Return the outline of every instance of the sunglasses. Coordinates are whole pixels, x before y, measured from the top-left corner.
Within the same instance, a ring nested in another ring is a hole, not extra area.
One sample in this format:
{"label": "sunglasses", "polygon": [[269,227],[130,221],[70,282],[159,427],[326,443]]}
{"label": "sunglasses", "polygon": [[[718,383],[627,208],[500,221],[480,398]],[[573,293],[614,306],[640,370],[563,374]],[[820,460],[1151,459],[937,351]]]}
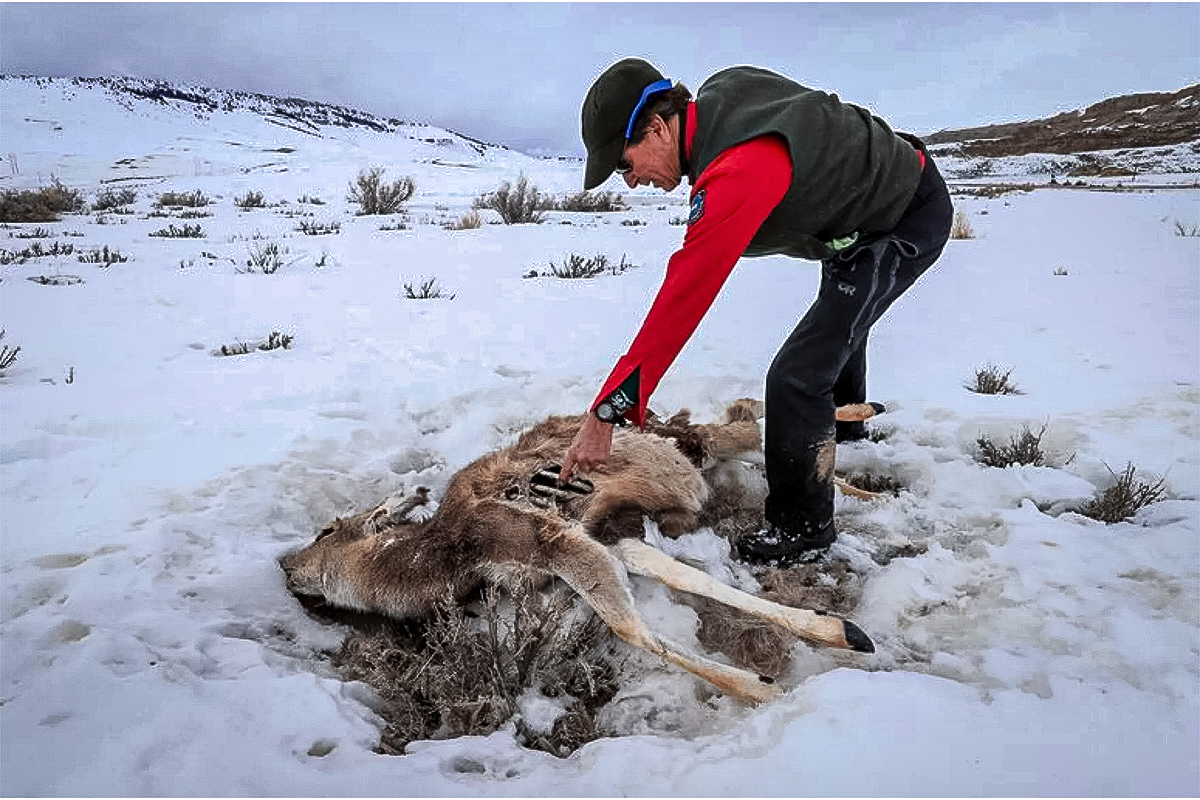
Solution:
{"label": "sunglasses", "polygon": [[[636,119],[651,95],[668,90],[673,87],[670,79],[663,79],[646,86],[641,95],[630,116],[625,133],[625,139],[627,143],[632,136]],[[614,169],[615,174],[623,175],[629,172],[632,167],[631,163],[622,155]]]}

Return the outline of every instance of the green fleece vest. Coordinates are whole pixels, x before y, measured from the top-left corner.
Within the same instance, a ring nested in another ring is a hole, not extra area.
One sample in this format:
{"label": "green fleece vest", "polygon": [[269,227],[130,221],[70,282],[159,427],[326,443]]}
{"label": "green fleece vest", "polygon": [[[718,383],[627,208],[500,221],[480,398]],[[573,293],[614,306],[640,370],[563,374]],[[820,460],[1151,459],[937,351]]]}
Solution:
{"label": "green fleece vest", "polygon": [[793,164],[792,182],[786,194],[762,225],[743,254],[750,257],[777,254],[816,260],[831,257],[836,251],[829,243],[855,236],[861,241],[892,231],[914,194],[920,177],[920,160],[912,145],[895,134],[885,122],[861,108],[841,102],[836,95],[810,89],[773,72],[753,67],[734,67],[716,73],[701,86],[696,95],[696,123],[689,167],[689,179],[692,184],[710,163],[726,149],[764,134],[779,134],[787,141]]}

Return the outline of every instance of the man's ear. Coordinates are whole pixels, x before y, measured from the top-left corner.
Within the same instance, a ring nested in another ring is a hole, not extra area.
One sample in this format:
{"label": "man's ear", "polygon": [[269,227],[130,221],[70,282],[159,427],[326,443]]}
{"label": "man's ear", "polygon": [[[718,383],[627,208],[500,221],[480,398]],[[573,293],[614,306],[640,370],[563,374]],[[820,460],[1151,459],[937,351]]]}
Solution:
{"label": "man's ear", "polygon": [[657,137],[661,137],[665,135],[669,132],[669,127],[665,119],[660,115],[655,114],[651,118],[648,125],[648,132],[652,133]]}

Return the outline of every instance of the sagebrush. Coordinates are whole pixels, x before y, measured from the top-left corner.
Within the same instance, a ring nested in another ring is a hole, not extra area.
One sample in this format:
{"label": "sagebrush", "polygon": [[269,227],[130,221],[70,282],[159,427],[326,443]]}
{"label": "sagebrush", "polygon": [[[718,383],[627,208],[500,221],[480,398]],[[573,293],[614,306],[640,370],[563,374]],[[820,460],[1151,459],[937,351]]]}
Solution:
{"label": "sagebrush", "polygon": [[248,190],[245,194],[240,197],[235,197],[234,203],[240,210],[248,210],[266,207],[266,201],[263,193],[255,190]]}
{"label": "sagebrush", "polygon": [[91,206],[92,211],[97,212],[121,209],[134,203],[137,199],[137,192],[130,188],[114,188],[110,187],[100,190]]}
{"label": "sagebrush", "polygon": [[147,236],[165,238],[204,238],[205,234],[199,224],[187,224],[177,227],[172,223],[167,228],[163,228],[149,233]]}
{"label": "sagebrush", "polygon": [[65,186],[55,177],[50,186],[26,190],[6,189],[0,193],[0,223],[45,222],[54,222],[59,220],[64,213],[78,213],[84,210],[85,202],[82,194],[78,191]]}
{"label": "sagebrush", "polygon": [[978,449],[978,461],[986,466],[1004,468],[1015,465],[1043,466],[1047,458],[1040,445],[1046,429],[1045,425],[1035,434],[1028,426],[1024,426],[1021,433],[1010,437],[1008,444],[998,445],[988,435],[980,435],[976,442]]}
{"label": "sagebrush", "polygon": [[[563,758],[603,734],[596,722],[597,714],[618,692],[618,670],[606,625],[589,609],[581,609],[572,592],[562,589],[543,594],[526,582],[513,586],[511,595],[495,587],[484,591],[479,617],[473,617],[450,598],[438,605],[427,620],[402,623],[361,618],[333,661],[349,679],[367,682],[381,698],[380,714],[385,722],[378,751],[400,756],[411,741],[489,735],[511,721],[519,744]],[[552,699],[565,710],[548,729],[538,729],[518,714],[522,697],[533,691]]]}
{"label": "sagebrush", "polygon": [[408,299],[454,299],[456,294],[438,285],[436,277],[423,278],[420,283],[415,285],[410,282],[403,282],[404,296]]}
{"label": "sagebrush", "polygon": [[294,336],[274,329],[265,340],[246,342],[240,341],[227,345],[222,345],[211,353],[215,356],[228,356],[243,355],[258,351],[266,352],[278,349],[290,349]]}
{"label": "sagebrush", "polygon": [[155,205],[159,208],[197,208],[204,207],[210,204],[210,199],[199,190],[191,192],[166,192],[161,194],[156,198]]}
{"label": "sagebrush", "polygon": [[124,263],[130,260],[130,256],[123,253],[117,248],[109,248],[106,244],[104,246],[78,255],[78,261],[85,263],[92,263],[107,267],[114,263]]}
{"label": "sagebrush", "polygon": [[978,394],[995,395],[1018,395],[1023,393],[1011,380],[1012,368],[1005,370],[990,363],[976,369],[974,383],[965,383],[963,387]]}
{"label": "sagebrush", "polygon": [[0,373],[12,366],[15,362],[21,349],[21,346],[11,347],[2,343],[6,333],[5,329],[0,329]]}
{"label": "sagebrush", "polygon": [[20,264],[30,259],[46,257],[53,257],[71,255],[74,251],[74,244],[63,245],[56,241],[52,242],[49,246],[43,246],[41,241],[34,241],[30,246],[21,250],[11,251],[0,249],[0,265],[6,265],[14,263]]}
{"label": "sagebrush", "polygon": [[403,210],[404,204],[415,194],[415,185],[411,177],[402,177],[390,183],[383,181],[384,167],[374,166],[360,172],[354,182],[350,183],[347,201],[360,205],[359,216],[395,214]]}
{"label": "sagebrush", "polygon": [[260,272],[264,274],[274,274],[285,264],[283,256],[289,251],[275,242],[258,242],[249,248],[245,272]]}
{"label": "sagebrush", "polygon": [[495,191],[478,197],[473,202],[473,209],[489,209],[497,211],[505,224],[541,223],[545,218],[542,195],[537,187],[529,183],[525,175],[521,174],[515,186],[506,181],[501,183]]}
{"label": "sagebrush", "polygon": [[1132,517],[1143,508],[1161,499],[1165,491],[1165,476],[1152,483],[1140,480],[1135,476],[1136,470],[1132,462],[1128,462],[1124,470],[1119,476],[1105,464],[1115,481],[1098,497],[1084,504],[1080,510],[1083,515],[1105,523],[1116,523]]}
{"label": "sagebrush", "polygon": [[569,212],[604,213],[628,210],[629,206],[625,204],[624,199],[618,194],[612,191],[594,192],[584,190],[567,196],[554,204],[554,210]]}
{"label": "sagebrush", "polygon": [[341,229],[340,223],[336,221],[325,223],[311,222],[304,219],[296,230],[306,235],[328,235],[340,233]]}
{"label": "sagebrush", "polygon": [[525,278],[550,277],[565,279],[587,279],[605,275],[620,275],[635,266],[626,259],[626,255],[622,254],[619,263],[612,264],[604,253],[586,257],[571,252],[558,264],[550,262],[549,269],[541,272],[532,270],[524,275]]}

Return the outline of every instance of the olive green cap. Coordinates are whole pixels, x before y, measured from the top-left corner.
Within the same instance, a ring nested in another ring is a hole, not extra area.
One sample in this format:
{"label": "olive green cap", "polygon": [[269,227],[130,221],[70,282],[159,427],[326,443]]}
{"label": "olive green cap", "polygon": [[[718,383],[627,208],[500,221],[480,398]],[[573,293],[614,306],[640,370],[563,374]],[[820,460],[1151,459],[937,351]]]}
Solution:
{"label": "olive green cap", "polygon": [[610,66],[597,78],[586,95],[581,112],[581,131],[587,154],[584,183],[584,190],[591,190],[605,181],[614,171],[622,156],[626,141],[626,132],[631,116],[647,86],[664,79],[662,73],[647,61],[636,58],[626,58]]}

